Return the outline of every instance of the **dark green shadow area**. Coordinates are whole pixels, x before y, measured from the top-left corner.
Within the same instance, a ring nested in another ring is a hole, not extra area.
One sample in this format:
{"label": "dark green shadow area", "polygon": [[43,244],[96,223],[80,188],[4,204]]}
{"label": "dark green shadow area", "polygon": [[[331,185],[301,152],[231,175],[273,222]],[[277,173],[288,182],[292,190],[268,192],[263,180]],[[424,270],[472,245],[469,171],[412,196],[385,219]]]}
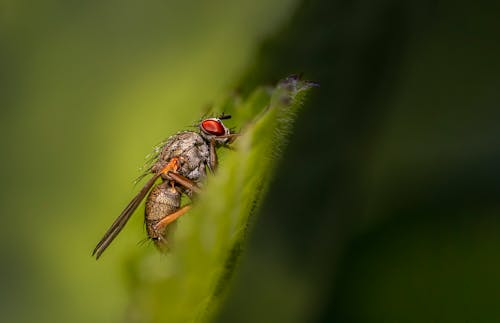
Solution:
{"label": "dark green shadow area", "polygon": [[499,250],[500,165],[500,108],[500,60],[498,5],[490,2],[420,1],[303,1],[288,26],[263,43],[254,65],[242,80],[244,92],[255,84],[269,83],[290,72],[304,73],[305,78],[320,82],[320,87],[298,116],[293,136],[280,164],[277,177],[255,223],[246,254],[219,322],[490,322],[499,320],[498,306],[499,259],[494,250]]}

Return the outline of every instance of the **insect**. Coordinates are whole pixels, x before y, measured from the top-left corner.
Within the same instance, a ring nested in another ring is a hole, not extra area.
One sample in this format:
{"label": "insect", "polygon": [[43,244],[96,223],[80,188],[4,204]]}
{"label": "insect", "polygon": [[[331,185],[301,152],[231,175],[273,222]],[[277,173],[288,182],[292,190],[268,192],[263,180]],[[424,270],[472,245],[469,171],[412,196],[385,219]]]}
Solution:
{"label": "insect", "polygon": [[[151,166],[146,170],[146,174],[152,173],[153,175],[125,208],[113,223],[96,246],[92,254],[97,260],[120,232],[144,198],[148,195],[145,210],[145,221],[148,237],[153,240],[157,247],[161,250],[167,250],[166,237],[166,227],[190,210],[191,204],[181,206],[181,197],[183,193],[191,198],[200,191],[200,184],[206,176],[207,169],[213,173],[218,165],[216,148],[222,146],[228,146],[238,135],[225,126],[222,121],[232,116],[223,114],[216,118],[207,118],[200,121],[197,126],[198,131],[182,131],[168,138],[156,152]],[[161,183],[154,185],[160,177]]]}

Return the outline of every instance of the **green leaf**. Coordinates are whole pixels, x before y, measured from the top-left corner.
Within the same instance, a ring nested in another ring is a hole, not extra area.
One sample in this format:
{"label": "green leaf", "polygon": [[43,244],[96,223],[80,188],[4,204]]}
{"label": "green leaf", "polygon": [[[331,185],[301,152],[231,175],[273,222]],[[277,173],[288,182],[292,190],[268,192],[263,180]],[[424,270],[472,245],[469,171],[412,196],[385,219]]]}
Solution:
{"label": "green leaf", "polygon": [[215,176],[210,176],[204,186],[203,191],[197,198],[191,211],[179,220],[171,237],[173,250],[164,257],[153,251],[147,255],[130,259],[130,270],[132,300],[127,315],[127,321],[166,322],[204,322],[209,321],[218,308],[236,265],[243,246],[249,222],[267,189],[280,153],[293,124],[294,116],[305,94],[315,84],[292,76],[279,82],[275,88],[258,88],[244,101],[228,99],[220,107],[233,116],[231,121],[242,126],[240,135],[233,145],[235,150],[219,149],[220,164]]}

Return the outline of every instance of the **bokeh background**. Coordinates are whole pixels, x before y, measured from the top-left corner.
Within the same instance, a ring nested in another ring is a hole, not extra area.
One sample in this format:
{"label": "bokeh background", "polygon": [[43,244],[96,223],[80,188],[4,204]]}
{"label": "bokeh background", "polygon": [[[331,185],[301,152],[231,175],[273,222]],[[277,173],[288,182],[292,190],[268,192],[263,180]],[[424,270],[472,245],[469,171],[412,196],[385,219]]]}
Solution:
{"label": "bokeh background", "polygon": [[109,223],[135,192],[132,182],[151,147],[167,135],[191,125],[208,105],[230,93],[246,94],[257,85],[270,84],[294,72],[322,84],[310,96],[298,119],[272,186],[255,220],[237,273],[217,322],[500,322],[500,126],[500,4],[492,1],[295,1],[99,1],[4,1],[0,2],[0,133],[1,137],[0,240],[0,322],[121,322],[131,293],[127,278],[126,255],[141,248],[136,245],[144,237],[140,217],[133,218],[113,250],[97,263],[89,253]]}

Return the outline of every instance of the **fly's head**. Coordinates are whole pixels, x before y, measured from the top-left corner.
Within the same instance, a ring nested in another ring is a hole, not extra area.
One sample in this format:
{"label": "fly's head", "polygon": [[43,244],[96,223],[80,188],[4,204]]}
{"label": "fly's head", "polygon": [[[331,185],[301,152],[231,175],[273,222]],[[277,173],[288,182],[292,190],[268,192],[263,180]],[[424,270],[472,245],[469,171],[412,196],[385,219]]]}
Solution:
{"label": "fly's head", "polygon": [[224,115],[224,114],[217,118],[208,118],[204,119],[200,122],[198,126],[200,130],[200,135],[208,142],[214,140],[217,145],[223,145],[229,143],[231,139],[231,133],[230,129],[223,124],[222,119],[229,119],[231,115]]}

